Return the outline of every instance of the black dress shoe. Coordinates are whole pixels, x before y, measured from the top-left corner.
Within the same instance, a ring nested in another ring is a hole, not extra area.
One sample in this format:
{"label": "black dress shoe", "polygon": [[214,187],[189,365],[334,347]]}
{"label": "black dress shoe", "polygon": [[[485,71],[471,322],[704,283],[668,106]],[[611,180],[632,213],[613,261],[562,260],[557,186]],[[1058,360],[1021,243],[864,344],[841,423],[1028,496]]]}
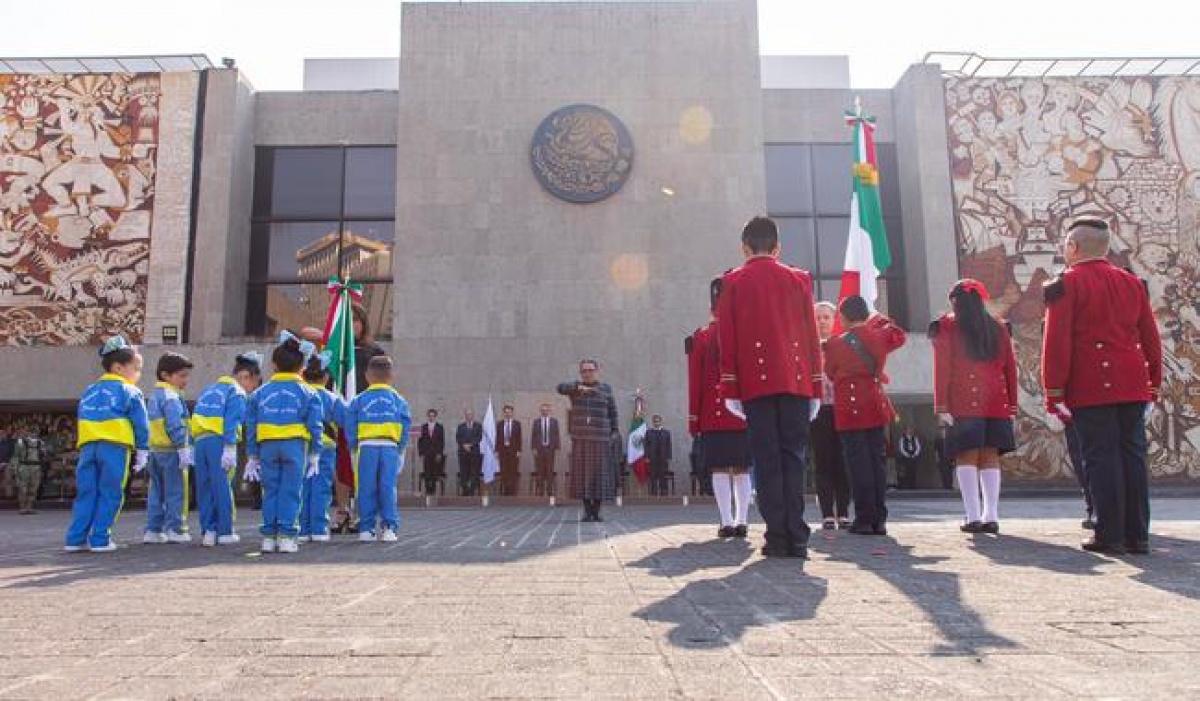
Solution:
{"label": "black dress shoe", "polygon": [[735,537],[736,533],[736,529],[732,526],[722,526],[718,529],[717,536],[719,538],[731,538]]}
{"label": "black dress shoe", "polygon": [[1081,546],[1083,550],[1099,554],[1122,555],[1126,553],[1125,548],[1121,545],[1105,543],[1098,541],[1093,538],[1083,542]]}
{"label": "black dress shoe", "polygon": [[851,525],[851,521],[846,518],[841,518],[837,520],[837,527],[842,530],[849,529]]}
{"label": "black dress shoe", "polygon": [[981,525],[981,530],[983,533],[994,534],[999,534],[1000,529],[998,522],[986,522]]}
{"label": "black dress shoe", "polygon": [[789,551],[789,557],[798,558],[804,560],[808,560],[808,549],[804,546],[793,546]]}
{"label": "black dress shoe", "polygon": [[764,545],[761,550],[762,556],[770,558],[783,558],[792,556],[791,549],[785,546],[769,545]]}
{"label": "black dress shoe", "polygon": [[849,533],[859,535],[874,535],[875,531],[874,526],[869,524],[853,524],[847,529]]}
{"label": "black dress shoe", "polygon": [[822,523],[822,528],[825,530],[834,530],[836,527],[836,523],[835,519],[831,518],[825,518]]}
{"label": "black dress shoe", "polygon": [[983,532],[983,524],[979,521],[972,521],[960,525],[960,530],[965,533],[970,533],[974,534]]}
{"label": "black dress shoe", "polygon": [[748,527],[745,523],[740,525],[737,525],[734,529],[734,537],[739,538],[746,538],[748,535]]}
{"label": "black dress shoe", "polygon": [[873,526],[873,534],[880,536],[887,536],[888,532],[885,525],[881,524]]}
{"label": "black dress shoe", "polygon": [[1085,530],[1095,530],[1095,521],[1090,516],[1081,522],[1081,527]]}
{"label": "black dress shoe", "polygon": [[1127,552],[1133,554],[1149,554],[1150,550],[1149,541],[1127,541],[1124,546]]}

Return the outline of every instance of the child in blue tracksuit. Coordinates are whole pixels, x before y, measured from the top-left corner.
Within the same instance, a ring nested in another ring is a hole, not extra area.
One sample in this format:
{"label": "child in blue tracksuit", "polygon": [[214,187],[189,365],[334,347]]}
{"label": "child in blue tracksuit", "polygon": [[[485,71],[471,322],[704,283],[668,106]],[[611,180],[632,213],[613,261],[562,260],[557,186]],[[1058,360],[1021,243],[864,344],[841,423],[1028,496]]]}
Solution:
{"label": "child in blue tracksuit", "polygon": [[193,452],[189,441],[188,410],[180,394],[186,389],[193,365],[185,356],[166,351],[160,358],[156,370],[157,384],[147,400],[147,411],[150,424],[150,453],[148,465],[149,481],[147,496],[147,522],[142,543],[151,544],[191,542],[187,524],[188,484],[188,467],[193,463]]}
{"label": "child in blue tracksuit", "polygon": [[299,537],[301,542],[330,542],[329,517],[328,510],[332,500],[337,444],[335,437],[337,430],[344,422],[345,402],[326,387],[330,377],[328,368],[332,357],[328,350],[310,358],[303,374],[304,379],[320,398],[323,409],[323,429],[318,473],[305,478],[302,491]]}
{"label": "child in blue tracksuit", "polygon": [[316,349],[311,342],[300,340],[285,330],[272,354],[275,376],[250,396],[247,406],[247,461],[245,476],[248,481],[262,481],[262,552],[294,553],[298,551],[299,517],[303,479],[307,476],[319,473],[324,413],[319,395],[298,375]]}
{"label": "child in blue tracksuit", "polygon": [[360,542],[396,541],[399,522],[397,503],[397,480],[403,465],[403,452],[407,444],[411,418],[408,403],[393,387],[393,362],[388,356],[377,356],[370,359],[366,372],[369,387],[352,400],[346,411],[345,432],[351,453],[355,458],[356,499],[359,509]]}
{"label": "child in blue tracksuit", "polygon": [[77,446],[80,452],[76,472],[76,492],[71,521],[65,537],[65,550],[72,553],[89,549],[93,552],[110,552],[118,549],[110,531],[121,509],[132,453],[135,472],[144,469],[148,459],[149,425],[143,395],[136,385],[141,376],[143,358],[123,337],[117,336],[107,340],[100,351],[101,363],[105,374],[85,390],[79,402]]}
{"label": "child in blue tracksuit", "polygon": [[251,350],[236,357],[232,375],[222,377],[202,391],[197,400],[191,424],[194,442],[197,498],[202,536],[201,545],[207,547],[236,544],[241,540],[234,530],[235,509],[233,483],[237,466],[237,446],[241,442],[246,415],[247,395],[261,385],[263,355]]}

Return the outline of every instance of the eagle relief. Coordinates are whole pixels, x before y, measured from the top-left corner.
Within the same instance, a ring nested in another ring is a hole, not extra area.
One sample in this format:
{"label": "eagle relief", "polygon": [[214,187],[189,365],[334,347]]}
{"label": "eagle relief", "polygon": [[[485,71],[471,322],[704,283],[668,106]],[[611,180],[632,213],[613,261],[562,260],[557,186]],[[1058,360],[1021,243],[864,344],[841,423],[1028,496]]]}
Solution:
{"label": "eagle relief", "polygon": [[535,175],[543,187],[555,197],[571,203],[591,203],[600,201],[618,192],[630,175],[634,151],[632,140],[623,123],[611,113],[594,105],[577,104],[560,108],[541,122],[534,135],[531,151],[531,161]]}

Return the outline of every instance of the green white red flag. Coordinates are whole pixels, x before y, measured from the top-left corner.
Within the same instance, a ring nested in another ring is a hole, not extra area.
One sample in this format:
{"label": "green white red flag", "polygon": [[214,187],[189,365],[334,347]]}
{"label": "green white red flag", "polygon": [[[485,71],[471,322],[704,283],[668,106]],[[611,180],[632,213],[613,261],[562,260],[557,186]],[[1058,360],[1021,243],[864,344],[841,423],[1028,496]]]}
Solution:
{"label": "green white red flag", "polygon": [[349,279],[342,281],[333,276],[327,284],[331,299],[324,329],[323,345],[332,355],[329,370],[335,386],[335,391],[348,401],[357,395],[355,359],[355,344],[352,305],[362,298],[363,288],[361,284],[351,283]]}
{"label": "green white red flag", "polygon": [[626,461],[630,469],[634,474],[639,484],[646,484],[649,474],[649,468],[644,446],[647,429],[645,420],[644,399],[639,392],[635,397],[635,403],[632,422],[627,441],[627,448]]}
{"label": "green white red flag", "polygon": [[852,295],[861,295],[873,311],[878,297],[877,278],[892,264],[882,212],[879,191],[879,177],[874,134],[874,118],[864,115],[860,104],[856,101],[855,111],[846,113],[846,124],[854,129],[853,140],[854,163],[852,170],[853,186],[850,210],[850,228],[838,301]]}

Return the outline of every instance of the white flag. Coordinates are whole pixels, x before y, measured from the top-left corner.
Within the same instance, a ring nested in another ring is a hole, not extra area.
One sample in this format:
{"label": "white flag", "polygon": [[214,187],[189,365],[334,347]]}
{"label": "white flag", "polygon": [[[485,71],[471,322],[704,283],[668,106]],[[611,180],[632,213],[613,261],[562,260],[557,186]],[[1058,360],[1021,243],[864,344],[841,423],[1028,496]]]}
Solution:
{"label": "white flag", "polygon": [[480,447],[483,460],[482,475],[484,483],[489,484],[493,482],[499,470],[499,464],[496,449],[496,426],[492,401],[490,396],[483,422],[483,439]]}

